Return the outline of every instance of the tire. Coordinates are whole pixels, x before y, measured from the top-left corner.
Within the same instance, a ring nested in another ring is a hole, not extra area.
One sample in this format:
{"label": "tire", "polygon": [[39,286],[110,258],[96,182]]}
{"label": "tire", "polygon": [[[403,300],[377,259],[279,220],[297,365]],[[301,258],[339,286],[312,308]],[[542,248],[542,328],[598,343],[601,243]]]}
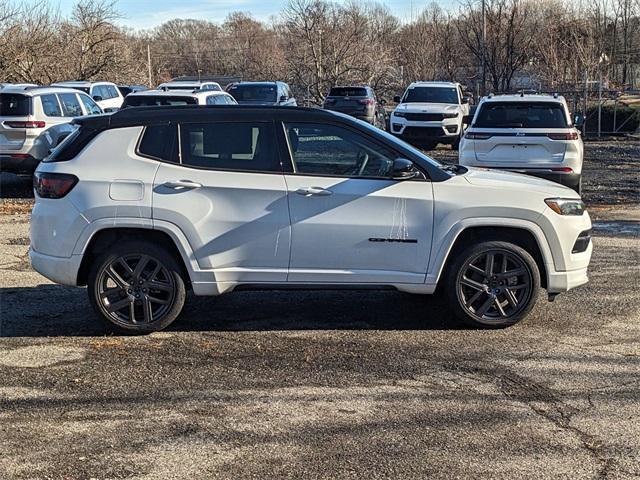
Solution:
{"label": "tire", "polygon": [[[145,334],[161,330],[170,325],[180,314],[186,298],[186,289],[179,265],[175,258],[164,249],[152,243],[141,241],[126,241],[121,244],[117,244],[96,259],[91,266],[88,277],[88,292],[90,303],[101,318],[107,322],[111,329],[121,333]],[[133,320],[130,316],[133,308]]]}
{"label": "tire", "polygon": [[581,175],[577,183],[574,187],[574,189],[580,196],[582,193],[582,180]]}
{"label": "tire", "polygon": [[[457,318],[471,326],[485,328],[503,328],[513,325],[527,316],[535,304],[540,287],[540,274],[534,259],[527,251],[512,243],[500,241],[487,241],[465,248],[451,263],[446,272],[444,286],[450,307]],[[491,269],[488,258],[492,254]]]}

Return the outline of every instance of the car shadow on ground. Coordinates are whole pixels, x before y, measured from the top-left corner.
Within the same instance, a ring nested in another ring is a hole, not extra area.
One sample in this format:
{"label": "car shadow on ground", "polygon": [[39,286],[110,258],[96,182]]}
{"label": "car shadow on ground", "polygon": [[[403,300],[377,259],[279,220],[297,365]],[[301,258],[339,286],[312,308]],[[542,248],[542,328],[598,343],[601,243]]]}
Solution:
{"label": "car shadow on ground", "polygon": [[[166,330],[175,332],[220,331],[346,330],[452,330],[467,328],[454,318],[441,297],[412,295],[390,290],[282,291],[250,291],[234,292],[217,297],[197,297],[191,294],[180,317]],[[86,295],[86,289],[56,285],[40,285],[36,287],[0,288],[0,337],[21,337],[94,336],[112,335],[113,333],[92,310]]]}

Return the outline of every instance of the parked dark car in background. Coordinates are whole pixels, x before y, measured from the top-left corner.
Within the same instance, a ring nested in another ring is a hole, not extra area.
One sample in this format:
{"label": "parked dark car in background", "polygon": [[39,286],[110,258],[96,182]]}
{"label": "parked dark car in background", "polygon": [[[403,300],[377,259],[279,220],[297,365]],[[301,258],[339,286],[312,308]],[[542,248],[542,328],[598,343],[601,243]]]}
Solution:
{"label": "parked dark car in background", "polygon": [[297,106],[296,98],[292,94],[289,85],[283,82],[276,81],[274,82],[242,82],[232,83],[227,86],[226,91],[234,97],[239,104],[259,106]]}
{"label": "parked dark car in background", "polygon": [[147,87],[140,85],[118,85],[117,87],[118,89],[121,93],[123,97],[125,97],[129,94],[135,92],[144,91],[148,89]]}
{"label": "parked dark car in background", "polygon": [[323,107],[325,109],[344,113],[365,121],[384,130],[386,126],[386,113],[384,107],[384,101],[378,101],[372,88],[368,86],[337,86],[330,89],[329,93],[325,100]]}

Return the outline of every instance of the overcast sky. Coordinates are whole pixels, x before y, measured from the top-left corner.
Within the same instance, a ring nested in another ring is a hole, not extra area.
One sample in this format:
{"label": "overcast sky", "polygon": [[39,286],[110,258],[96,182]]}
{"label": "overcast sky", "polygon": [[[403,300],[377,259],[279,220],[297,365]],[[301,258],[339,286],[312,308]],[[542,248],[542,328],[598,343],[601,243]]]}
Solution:
{"label": "overcast sky", "polygon": [[[135,29],[151,28],[173,18],[195,18],[221,23],[230,12],[237,11],[249,12],[257,20],[268,20],[270,16],[278,14],[287,4],[289,0],[200,0],[196,1],[188,0],[117,0],[117,8],[123,16],[119,23]],[[411,17],[412,13],[415,15],[431,3],[431,0],[379,0],[378,3],[388,6],[392,13],[402,19],[407,20]],[[59,5],[62,13],[67,15],[77,0],[49,0],[52,5]],[[436,0],[443,8],[453,8],[458,5],[457,0]],[[345,3],[339,0],[336,3]]]}

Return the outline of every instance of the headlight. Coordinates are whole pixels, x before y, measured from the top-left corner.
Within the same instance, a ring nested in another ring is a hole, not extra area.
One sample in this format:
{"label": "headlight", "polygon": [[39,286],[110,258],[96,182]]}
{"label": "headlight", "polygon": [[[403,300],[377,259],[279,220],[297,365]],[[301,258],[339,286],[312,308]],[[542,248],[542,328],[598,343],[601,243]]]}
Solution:
{"label": "headlight", "polygon": [[551,198],[549,199],[545,199],[545,203],[555,212],[560,215],[564,215],[581,216],[585,210],[585,206],[582,200],[576,199]]}
{"label": "headlight", "polygon": [[443,118],[456,118],[458,116],[458,112],[453,112],[455,113],[445,113],[443,114]]}
{"label": "headlight", "polygon": [[397,117],[403,118],[405,117],[405,113],[403,112],[393,112],[393,115]]}

